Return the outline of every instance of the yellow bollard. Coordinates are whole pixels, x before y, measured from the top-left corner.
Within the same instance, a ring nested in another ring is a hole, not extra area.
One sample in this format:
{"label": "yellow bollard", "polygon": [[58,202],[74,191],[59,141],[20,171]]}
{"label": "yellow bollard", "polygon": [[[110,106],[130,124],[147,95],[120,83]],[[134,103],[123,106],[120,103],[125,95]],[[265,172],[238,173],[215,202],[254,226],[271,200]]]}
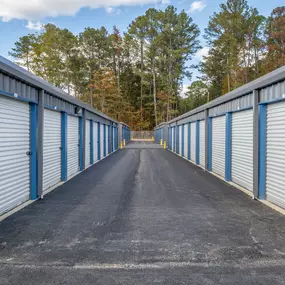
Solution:
{"label": "yellow bollard", "polygon": [[161,138],[160,143],[161,147],[163,144],[163,140]]}
{"label": "yellow bollard", "polygon": [[120,149],[124,148],[123,147],[123,144],[121,140],[120,145]]}
{"label": "yellow bollard", "polygon": [[166,143],[166,141],[164,141],[164,149],[166,149],[167,148]]}
{"label": "yellow bollard", "polygon": [[124,139],[123,144],[125,147],[126,144],[126,140]]}

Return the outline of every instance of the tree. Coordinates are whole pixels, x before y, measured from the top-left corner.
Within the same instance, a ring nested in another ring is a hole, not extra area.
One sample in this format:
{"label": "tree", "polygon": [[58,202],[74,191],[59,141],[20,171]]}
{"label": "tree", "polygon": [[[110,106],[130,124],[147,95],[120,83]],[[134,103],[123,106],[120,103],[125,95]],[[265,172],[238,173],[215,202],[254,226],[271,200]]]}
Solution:
{"label": "tree", "polygon": [[266,64],[269,71],[273,70],[284,65],[285,65],[285,6],[281,6],[283,7],[278,7],[273,10],[270,17],[268,19],[266,27],[267,49],[267,57]]}
{"label": "tree", "polygon": [[[108,37],[108,33],[105,27],[101,27],[100,29],[96,29],[88,27],[83,32],[79,34],[79,42],[81,54],[82,57],[85,62],[87,79],[90,83],[94,72],[106,67],[106,66],[110,65],[110,40]],[[92,91],[90,89],[90,103],[93,107]]]}
{"label": "tree", "polygon": [[11,56],[17,60],[17,62],[16,63],[27,68],[28,71],[31,71],[31,66],[33,59],[34,54],[33,51],[33,46],[36,40],[36,39],[35,35],[31,34],[29,34],[29,35],[21,37],[20,37],[19,41],[15,42],[15,46],[9,54]]}
{"label": "tree", "polygon": [[208,87],[203,81],[199,80],[198,81],[194,81],[190,86],[188,86],[186,94],[186,98],[182,99],[180,102],[180,110],[182,114],[198,107],[204,104],[208,101],[209,101],[209,92]]}
{"label": "tree", "polygon": [[144,93],[143,89],[144,81],[143,83],[144,77],[144,50],[146,31],[146,22],[147,20],[145,16],[138,16],[130,25],[128,31],[129,34],[134,37],[139,41],[140,45],[140,79],[141,77],[140,84],[141,88],[140,95],[141,121],[143,121],[143,97]]}
{"label": "tree", "polygon": [[129,124],[134,129],[151,129],[157,124],[179,114],[179,92],[183,77],[192,75],[186,65],[199,46],[198,40],[199,30],[190,17],[183,11],[179,13],[172,5],[163,10],[149,9],[145,14],[138,17],[129,25],[128,32],[123,34],[114,26],[112,34],[108,34],[105,26],[98,29],[88,27],[77,36],[66,29],[62,29],[52,24],[47,24],[41,32],[33,34],[19,40],[11,52],[19,61],[37,75],[50,82],[56,86],[65,90],[71,95],[75,96],[110,115]]}

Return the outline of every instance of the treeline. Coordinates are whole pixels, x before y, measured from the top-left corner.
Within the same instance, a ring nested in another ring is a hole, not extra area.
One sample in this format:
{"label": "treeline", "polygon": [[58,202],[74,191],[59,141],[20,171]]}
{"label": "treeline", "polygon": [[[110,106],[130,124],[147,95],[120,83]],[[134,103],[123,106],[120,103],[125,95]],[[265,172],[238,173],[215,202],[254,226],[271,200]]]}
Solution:
{"label": "treeline", "polygon": [[199,30],[185,11],[178,13],[174,6],[169,6],[163,11],[152,9],[147,10],[145,15],[137,17],[129,26],[127,32],[123,34],[115,27],[110,35],[105,28],[96,29],[88,27],[82,32],[76,35],[65,29],[61,29],[52,24],[45,25],[41,33],[30,34],[19,39],[15,46],[10,54],[22,65],[31,71],[71,94],[79,98],[111,116],[128,124],[135,130],[152,129],[157,123],[170,119],[178,114],[179,96],[179,89],[184,76],[191,76],[186,67],[186,63],[200,46],[198,40]]}
{"label": "treeline", "polygon": [[[66,29],[61,29],[52,24],[45,25],[40,33],[30,34],[19,39],[10,53],[19,64],[41,77],[116,119],[127,123],[135,130],[150,130],[157,124],[175,117],[248,82],[285,64],[285,7],[276,8],[268,19],[260,15],[256,9],[248,6],[245,0],[228,0],[225,4],[221,4],[218,12],[211,17],[204,35],[210,52],[199,66],[191,66],[191,58],[201,48],[198,38],[201,31],[185,11],[179,12],[171,5],[164,10],[148,9],[145,14],[134,19],[125,33],[121,33],[115,26],[111,34],[103,27],[96,29],[89,27],[77,35]],[[179,97],[184,77],[191,79],[191,68],[199,68],[203,77],[189,86],[186,99]]]}
{"label": "treeline", "polygon": [[225,3],[220,5],[219,11],[213,15],[210,19],[204,34],[207,44],[210,49],[208,54],[200,65],[200,70],[203,75],[198,81],[194,82],[188,87],[187,98],[180,101],[180,112],[183,113],[222,95],[259,77],[279,67],[285,65],[285,6],[275,8],[268,18],[260,15],[257,9],[249,6],[246,0],[229,0]]}

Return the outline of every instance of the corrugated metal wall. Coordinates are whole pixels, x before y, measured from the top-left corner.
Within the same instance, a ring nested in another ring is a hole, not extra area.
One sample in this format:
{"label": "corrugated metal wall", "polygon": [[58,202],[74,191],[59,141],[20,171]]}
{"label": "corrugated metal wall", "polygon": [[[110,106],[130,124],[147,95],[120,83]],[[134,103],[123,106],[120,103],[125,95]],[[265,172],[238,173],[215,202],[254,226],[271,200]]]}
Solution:
{"label": "corrugated metal wall", "polygon": [[23,82],[5,74],[0,71],[0,93],[2,91],[13,94],[17,93],[16,94],[21,97],[31,101],[38,102],[38,90],[35,88]]}
{"label": "corrugated metal wall", "polygon": [[[275,204],[285,208],[285,180],[284,176],[285,168],[285,97],[285,66],[276,70],[210,102],[175,118],[164,124],[171,129],[171,135],[166,138],[172,149],[176,153],[175,144],[176,137],[172,132],[177,125],[191,123],[190,145],[187,141],[186,129],[184,126],[184,152],[187,157],[187,150],[190,149],[191,161],[197,163],[196,150],[196,135],[199,134],[199,155],[200,165],[209,171],[215,172],[227,181],[231,181],[247,190],[249,194],[260,199],[266,199]],[[195,129],[199,124],[199,133]]]}
{"label": "corrugated metal wall", "polygon": [[[123,125],[127,130],[125,138],[129,139],[129,127],[123,123],[119,123],[106,115],[94,109],[23,69],[5,59],[0,56],[0,216],[14,207],[30,199],[37,199],[56,187],[63,181],[67,180],[85,168],[84,160],[87,166],[91,163],[90,154],[93,153],[92,162],[98,160],[98,142],[97,122],[103,123],[107,126],[111,125],[117,127]],[[110,151],[111,140],[110,133],[106,133],[107,151]],[[90,119],[94,122],[92,145],[87,143],[91,141]],[[118,144],[118,131],[111,142]],[[38,164],[42,159],[43,165]],[[85,118],[87,123],[84,128]]]}

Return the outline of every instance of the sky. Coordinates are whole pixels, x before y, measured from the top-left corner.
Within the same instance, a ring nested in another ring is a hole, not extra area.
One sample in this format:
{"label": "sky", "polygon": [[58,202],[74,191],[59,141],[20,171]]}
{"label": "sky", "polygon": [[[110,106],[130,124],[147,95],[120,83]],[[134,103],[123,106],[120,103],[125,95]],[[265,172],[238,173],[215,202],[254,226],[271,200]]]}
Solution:
{"label": "sky", "polygon": [[[207,54],[208,49],[203,38],[203,32],[207,25],[210,16],[219,11],[219,5],[226,0],[130,0],[0,0],[0,33],[1,37],[0,46],[0,55],[1,55],[11,60],[8,53],[20,37],[41,30],[42,24],[52,23],[61,28],[67,28],[75,34],[79,33],[87,27],[99,28],[104,25],[110,32],[115,24],[121,32],[126,31],[129,24],[138,16],[144,14],[147,9],[151,8],[164,9],[169,5],[173,5],[180,11],[184,9],[193,19],[198,26],[201,32],[200,38],[202,49],[197,52],[189,64],[197,64],[202,58],[202,56]],[[249,5],[258,9],[260,13],[265,16],[269,16],[272,10],[276,7],[285,5],[285,0],[248,0]],[[199,76],[199,72],[194,70],[192,80],[184,79],[183,86],[184,90],[193,81]]]}

